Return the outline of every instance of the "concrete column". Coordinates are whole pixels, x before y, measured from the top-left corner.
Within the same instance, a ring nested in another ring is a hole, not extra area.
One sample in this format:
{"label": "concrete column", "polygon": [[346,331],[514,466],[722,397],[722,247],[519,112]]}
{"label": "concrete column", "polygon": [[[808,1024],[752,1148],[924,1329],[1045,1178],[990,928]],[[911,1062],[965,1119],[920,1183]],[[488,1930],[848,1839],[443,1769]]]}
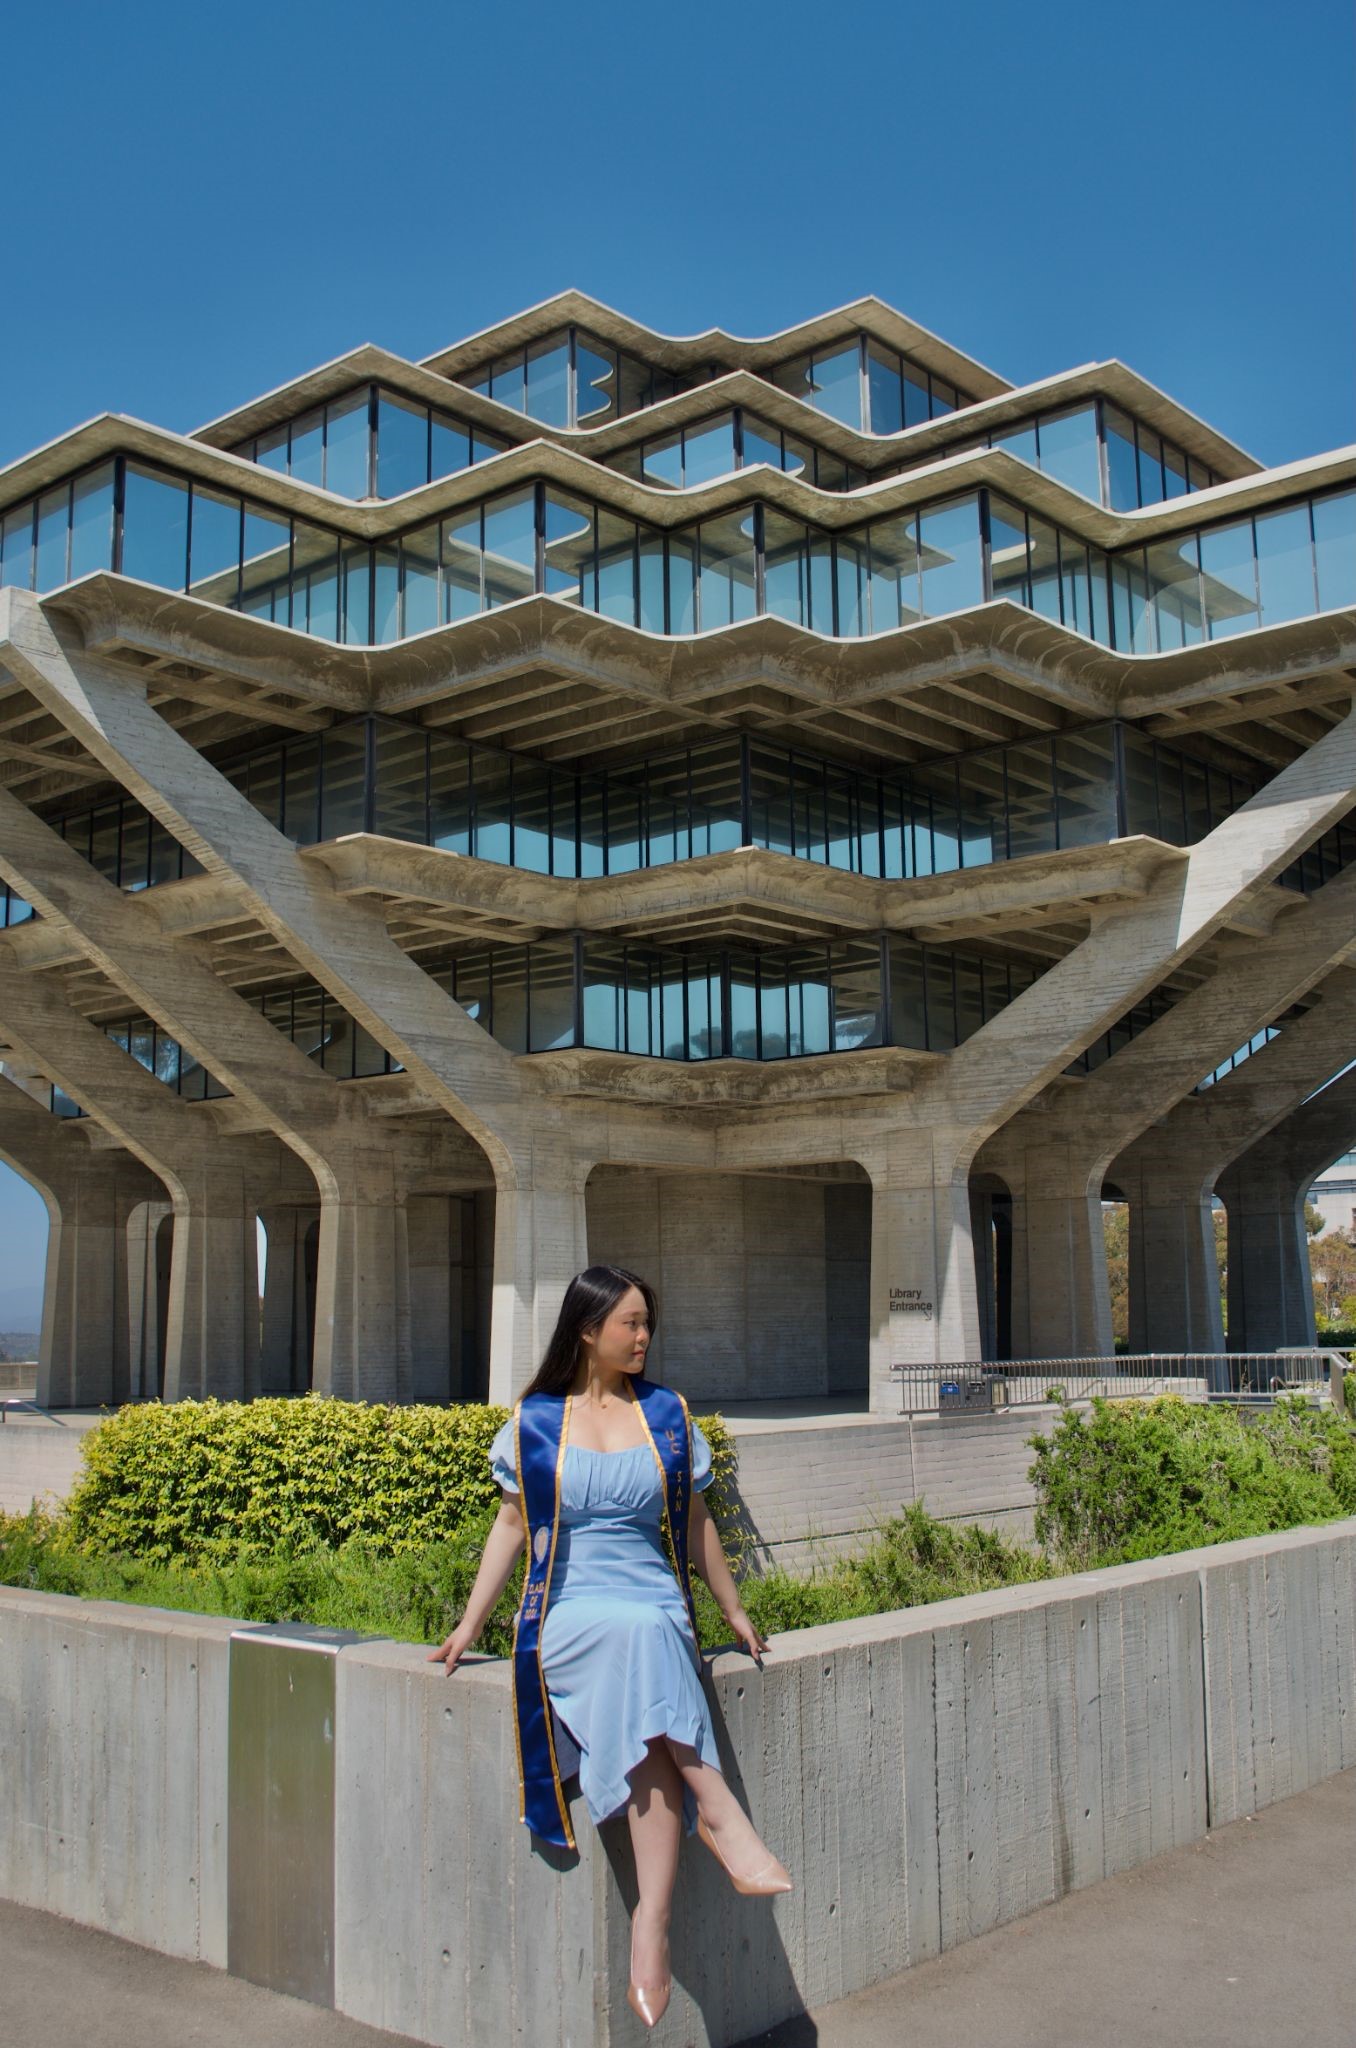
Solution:
{"label": "concrete column", "polygon": [[877,1413],[899,1412],[901,1387],[912,1369],[981,1358],[983,1354],[968,1182],[969,1158],[963,1133],[943,1130],[934,1132],[905,1131],[858,1155],[872,1180],[869,1403]]}
{"label": "concrete column", "polygon": [[162,1225],[169,1221],[172,1230],[173,1206],[169,1201],[141,1201],[134,1207],[128,1223],[127,1244],[130,1361],[128,1398],[134,1400],[162,1399],[165,1374],[165,1343],[170,1275],[167,1262],[162,1258]]}
{"label": "concrete column", "polygon": [[1225,1348],[1211,1194],[1198,1184],[1180,1183],[1151,1172],[1134,1184],[1118,1173],[1117,1181],[1129,1203],[1129,1347],[1132,1352],[1196,1352],[1217,1356]]}
{"label": "concrete column", "polygon": [[152,1177],[122,1149],[95,1145],[91,1131],[75,1121],[56,1118],[9,1078],[0,1079],[0,1156],[42,1194],[50,1217],[37,1386],[37,1401],[46,1408],[93,1406],[128,1399],[132,1391],[128,1277],[128,1224],[137,1204],[162,1191]]}
{"label": "concrete column", "polygon": [[489,1402],[510,1405],[541,1363],[569,1280],[589,1263],[584,1189],[592,1162],[580,1160],[566,1167],[532,1172],[529,1165],[519,1169],[511,1183],[496,1178]]}
{"label": "concrete column", "polygon": [[1307,1233],[1303,1216],[1305,1196],[1317,1175],[1351,1145],[1356,1134],[1356,1072],[1347,1073],[1305,1101],[1267,1135],[1236,1158],[1216,1184],[1229,1216],[1228,1349],[1259,1352],[1313,1345],[1316,1341]]}

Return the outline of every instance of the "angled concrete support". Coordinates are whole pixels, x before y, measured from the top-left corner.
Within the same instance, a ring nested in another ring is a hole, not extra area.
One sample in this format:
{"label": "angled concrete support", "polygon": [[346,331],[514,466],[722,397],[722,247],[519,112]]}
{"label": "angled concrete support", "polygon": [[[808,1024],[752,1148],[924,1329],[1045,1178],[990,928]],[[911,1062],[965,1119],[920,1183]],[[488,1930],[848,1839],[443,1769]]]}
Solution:
{"label": "angled concrete support", "polygon": [[1259,1141],[1235,1159],[1216,1184],[1228,1214],[1228,1341],[1230,1350],[1265,1351],[1317,1343],[1304,1204],[1315,1177],[1356,1140],[1356,1074],[1346,1073],[1303,1103]]}

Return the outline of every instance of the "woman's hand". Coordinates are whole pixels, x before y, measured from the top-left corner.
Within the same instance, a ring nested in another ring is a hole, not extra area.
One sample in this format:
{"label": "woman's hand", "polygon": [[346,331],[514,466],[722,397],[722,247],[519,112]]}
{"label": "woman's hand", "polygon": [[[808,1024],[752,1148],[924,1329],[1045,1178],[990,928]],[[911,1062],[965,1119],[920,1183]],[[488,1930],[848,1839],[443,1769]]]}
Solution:
{"label": "woman's hand", "polygon": [[426,1661],[443,1662],[446,1674],[450,1674],[471,1644],[471,1640],[459,1623],[439,1647],[429,1653]]}
{"label": "woman's hand", "polygon": [[760,1635],[741,1604],[727,1618],[728,1624],[739,1643],[762,1669],[761,1653],[770,1649],[770,1643]]}

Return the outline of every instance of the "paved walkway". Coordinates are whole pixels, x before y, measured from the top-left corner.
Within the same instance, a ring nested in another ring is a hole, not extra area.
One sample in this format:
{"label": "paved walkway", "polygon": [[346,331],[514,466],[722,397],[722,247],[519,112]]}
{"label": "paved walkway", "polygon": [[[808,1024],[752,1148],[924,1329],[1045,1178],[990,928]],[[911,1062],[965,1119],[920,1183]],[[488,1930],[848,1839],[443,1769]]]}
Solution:
{"label": "paved walkway", "polygon": [[[1140,2048],[1353,2048],[1350,1932],[1356,1916],[1356,1770],[1138,1870],[1085,1891],[893,1980],[757,2037],[760,2048],[898,2048],[1093,2048],[1102,2041]],[[0,1903],[0,1981],[3,1985],[3,2039],[19,2048],[369,2048],[413,2048],[399,2038],[253,1987],[206,1967],[172,1960],[44,1914]]]}

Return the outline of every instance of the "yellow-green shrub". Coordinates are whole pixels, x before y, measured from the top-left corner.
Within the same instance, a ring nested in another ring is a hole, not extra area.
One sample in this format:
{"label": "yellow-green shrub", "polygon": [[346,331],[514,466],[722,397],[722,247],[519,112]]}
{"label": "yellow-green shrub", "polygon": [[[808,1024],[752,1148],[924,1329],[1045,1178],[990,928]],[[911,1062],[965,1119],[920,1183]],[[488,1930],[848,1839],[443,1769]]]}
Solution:
{"label": "yellow-green shrub", "polygon": [[[213,1400],[125,1406],[84,1438],[82,1475],[69,1501],[66,1532],[86,1552],[130,1554],[149,1561],[214,1561],[339,1544],[361,1536],[377,1555],[390,1555],[446,1540],[464,1521],[498,1505],[498,1494],[488,1460],[489,1445],[509,1411],[498,1405],[390,1406],[313,1396],[234,1403]],[[716,1471],[707,1499],[719,1523],[730,1519],[735,1448],[720,1417],[702,1417]]]}

